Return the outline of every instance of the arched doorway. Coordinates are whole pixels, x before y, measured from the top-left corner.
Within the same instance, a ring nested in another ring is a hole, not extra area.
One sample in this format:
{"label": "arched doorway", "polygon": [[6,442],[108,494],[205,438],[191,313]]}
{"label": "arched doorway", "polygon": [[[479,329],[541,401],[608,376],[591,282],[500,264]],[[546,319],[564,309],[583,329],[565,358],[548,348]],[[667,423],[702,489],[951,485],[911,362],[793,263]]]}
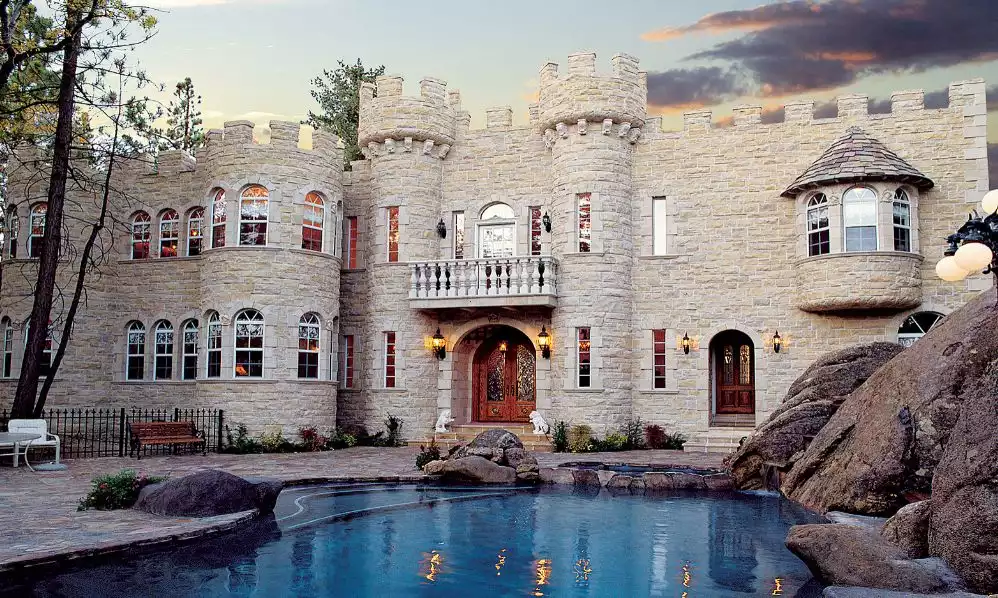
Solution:
{"label": "arched doorway", "polygon": [[473,360],[473,419],[480,422],[529,422],[529,413],[536,408],[536,355],[534,346],[527,336],[515,328],[504,326],[498,326],[491,329],[475,353]]}
{"label": "arched doorway", "polygon": [[711,341],[710,350],[713,370],[714,404],[716,414],[755,414],[755,354],[753,342],[746,334],[735,330],[728,330],[719,334]]}

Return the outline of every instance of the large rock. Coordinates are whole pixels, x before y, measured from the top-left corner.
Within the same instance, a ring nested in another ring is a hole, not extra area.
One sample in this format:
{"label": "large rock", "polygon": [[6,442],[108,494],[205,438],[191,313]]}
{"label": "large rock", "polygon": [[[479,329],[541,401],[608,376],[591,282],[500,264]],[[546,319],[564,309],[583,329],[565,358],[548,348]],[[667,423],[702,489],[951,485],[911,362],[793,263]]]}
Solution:
{"label": "large rock", "polygon": [[909,558],[923,558],[929,556],[928,537],[929,519],[931,508],[931,501],[920,501],[905,506],[886,522],[881,530],[881,535],[892,544],[902,549]]}
{"label": "large rock", "polygon": [[245,479],[223,471],[215,470],[205,470],[180,478],[169,480],[143,488],[133,508],[153,514],[177,517],[207,517],[229,514],[256,509],[262,514],[271,513],[283,486],[283,482],[266,479]]}
{"label": "large rock", "polygon": [[458,449],[451,455],[452,459],[459,459],[471,455],[475,455],[490,458],[497,456],[502,457],[507,449],[524,449],[524,446],[516,435],[506,430],[498,428],[493,428],[480,433],[468,444]]}
{"label": "large rock", "polygon": [[959,582],[942,564],[931,559],[909,560],[901,549],[892,545],[882,538],[876,532],[864,527],[835,524],[809,524],[792,527],[786,540],[786,546],[807,565],[816,579],[827,585],[855,586],[912,592],[929,593],[961,589]]}
{"label": "large rock", "polygon": [[457,481],[468,483],[497,484],[501,483],[510,484],[515,482],[517,473],[515,469],[497,464],[483,457],[473,455],[465,457],[447,460],[439,472],[443,480]]}
{"label": "large rock", "polygon": [[791,386],[781,404],[728,460],[735,487],[742,489],[766,489],[761,473],[764,463],[771,462],[781,464],[788,463],[793,455],[805,449],[809,440],[814,437],[829,420],[849,394],[861,385],[878,369],[904,349],[895,343],[878,342],[848,348],[825,355],[812,364]]}
{"label": "large rock", "polygon": [[[929,526],[929,547],[932,554],[942,556],[968,583],[973,590],[983,593],[998,593],[998,362],[994,362],[980,381],[963,392],[963,404],[959,419],[933,478],[932,491],[932,505]],[[990,334],[998,338],[998,327],[990,325]]]}
{"label": "large rock", "polygon": [[[928,494],[933,475],[960,415],[961,407],[974,390],[991,362],[998,358],[998,313],[993,292],[986,292],[952,314],[912,346],[880,368],[845,400],[788,473],[781,487],[786,496],[818,511],[839,510],[858,513],[890,515],[905,503],[907,494]],[[980,426],[980,422],[968,421],[967,428]]]}

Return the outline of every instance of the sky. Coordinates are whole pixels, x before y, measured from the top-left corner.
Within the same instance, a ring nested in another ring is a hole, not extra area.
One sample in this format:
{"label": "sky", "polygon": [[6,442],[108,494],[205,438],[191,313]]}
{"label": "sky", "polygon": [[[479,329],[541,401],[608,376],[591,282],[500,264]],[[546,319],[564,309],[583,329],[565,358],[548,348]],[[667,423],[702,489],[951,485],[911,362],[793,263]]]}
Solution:
{"label": "sky", "polygon": [[203,99],[202,109],[206,128],[218,128],[227,120],[251,120],[262,126],[270,120],[301,120],[318,107],[309,95],[310,80],[342,61],[386,66],[386,73],[403,75],[407,94],[417,95],[421,77],[439,77],[461,91],[463,108],[471,112],[473,128],[483,126],[486,107],[509,105],[514,109],[514,123],[527,124],[527,105],[536,97],[539,68],[550,60],[565,66],[568,53],[596,51],[598,69],[608,73],[610,56],[621,51],[636,56],[649,77],[649,112],[662,115],[665,128],[680,129],[683,110],[711,109],[718,124],[729,122],[733,105],[762,105],[765,120],[782,120],[782,105],[789,100],[815,99],[819,116],[834,116],[834,97],[846,93],[867,93],[873,111],[889,111],[891,91],[924,88],[928,107],[946,106],[948,82],[981,77],[988,83],[991,184],[998,188],[998,0],[821,0],[776,1],[752,0],[462,0],[146,0],[142,3],[155,8],[159,23],[156,37],[136,51],[136,57],[152,79],[171,86],[189,76]]}

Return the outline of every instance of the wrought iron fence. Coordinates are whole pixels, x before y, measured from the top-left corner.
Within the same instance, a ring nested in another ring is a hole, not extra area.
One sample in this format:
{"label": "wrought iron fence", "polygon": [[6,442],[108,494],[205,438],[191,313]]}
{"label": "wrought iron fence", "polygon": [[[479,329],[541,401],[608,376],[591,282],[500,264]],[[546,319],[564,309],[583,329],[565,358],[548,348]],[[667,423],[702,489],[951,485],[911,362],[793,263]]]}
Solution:
{"label": "wrought iron fence", "polygon": [[[133,422],[178,421],[193,421],[196,429],[204,433],[208,451],[218,452],[223,444],[224,416],[222,409],[159,409],[120,408],[116,409],[52,409],[43,411],[42,418],[48,422],[48,431],[59,436],[61,441],[61,455],[66,458],[122,457],[129,453],[129,424]],[[151,446],[142,448],[142,456],[171,454],[175,448],[168,446]],[[4,408],[0,413],[0,430],[5,430],[9,419],[9,412]]]}

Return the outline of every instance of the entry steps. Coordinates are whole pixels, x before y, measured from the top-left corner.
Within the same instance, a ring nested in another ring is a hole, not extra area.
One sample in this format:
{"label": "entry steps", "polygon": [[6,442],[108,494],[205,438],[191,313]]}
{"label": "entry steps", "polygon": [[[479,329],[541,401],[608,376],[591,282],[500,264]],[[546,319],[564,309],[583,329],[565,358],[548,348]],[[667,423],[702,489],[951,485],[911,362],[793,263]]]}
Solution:
{"label": "entry steps", "polygon": [[435,433],[420,440],[410,440],[406,442],[410,446],[428,445],[432,438],[443,453],[455,446],[467,444],[479,434],[489,429],[503,429],[513,433],[518,436],[527,451],[534,452],[553,452],[553,446],[550,439],[550,435],[535,435],[531,424],[510,423],[506,424],[498,423],[477,423],[473,424],[451,425],[451,431],[444,433]]}
{"label": "entry steps", "polygon": [[742,439],[750,435],[755,429],[751,426],[716,426],[710,428],[706,431],[694,433],[684,446],[684,451],[689,452],[721,453],[728,454],[737,450]]}

